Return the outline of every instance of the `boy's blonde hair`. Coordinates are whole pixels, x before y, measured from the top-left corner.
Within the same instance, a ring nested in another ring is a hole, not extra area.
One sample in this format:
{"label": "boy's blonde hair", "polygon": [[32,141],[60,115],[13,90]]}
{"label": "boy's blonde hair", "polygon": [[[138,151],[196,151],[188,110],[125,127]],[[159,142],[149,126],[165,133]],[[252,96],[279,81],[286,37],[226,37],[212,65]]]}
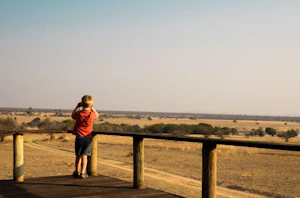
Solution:
{"label": "boy's blonde hair", "polygon": [[83,108],[88,108],[92,107],[92,106],[94,102],[94,100],[92,96],[90,95],[86,95],[82,97],[82,104]]}

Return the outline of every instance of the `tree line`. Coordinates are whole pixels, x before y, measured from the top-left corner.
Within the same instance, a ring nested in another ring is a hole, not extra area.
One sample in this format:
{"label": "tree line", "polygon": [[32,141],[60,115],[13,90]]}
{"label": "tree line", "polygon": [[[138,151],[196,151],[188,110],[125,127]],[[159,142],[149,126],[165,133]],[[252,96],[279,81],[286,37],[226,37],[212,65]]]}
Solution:
{"label": "tree line", "polygon": [[[205,137],[216,136],[222,139],[229,135],[236,135],[240,133],[234,128],[213,126],[205,123],[201,123],[193,125],[183,124],[162,124],[164,123],[149,125],[142,127],[136,124],[135,125],[123,124],[114,124],[106,122],[99,124],[94,124],[93,129],[94,131],[121,132],[135,132],[158,133],[169,134],[178,136],[182,136],[190,134],[199,134]],[[75,124],[75,121],[71,119],[68,119],[61,122],[53,121],[49,118],[42,120],[40,118],[36,118],[29,122],[18,125],[16,119],[9,117],[6,118],[0,118],[0,130],[10,130],[25,129],[29,127],[47,130],[72,130]],[[262,137],[266,135],[275,136],[279,137],[283,139],[287,142],[290,138],[298,136],[298,132],[293,129],[289,130],[286,132],[277,133],[276,129],[268,127],[264,131],[263,128],[255,129],[249,132],[243,132],[247,136],[260,136]],[[1,133],[0,141],[3,141],[5,135]]]}

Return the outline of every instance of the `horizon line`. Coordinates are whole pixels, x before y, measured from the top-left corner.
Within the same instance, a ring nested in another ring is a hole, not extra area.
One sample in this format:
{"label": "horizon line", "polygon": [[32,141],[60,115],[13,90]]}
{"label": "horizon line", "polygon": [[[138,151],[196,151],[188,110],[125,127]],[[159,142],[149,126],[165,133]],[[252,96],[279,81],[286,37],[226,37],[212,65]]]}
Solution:
{"label": "horizon line", "polygon": [[[151,113],[176,114],[183,114],[202,115],[224,115],[237,116],[241,116],[252,117],[250,116],[257,117],[300,117],[300,115],[274,115],[256,114],[248,114],[222,113],[208,113],[190,112],[176,112],[158,111],[145,111],[121,110],[101,110],[97,109],[97,111],[102,112],[130,112],[135,113],[133,112],[144,113]],[[72,109],[51,108],[35,108],[31,107],[27,108],[21,107],[0,107],[0,111],[2,109],[8,108],[6,109],[27,109],[31,108],[32,110],[36,109],[45,110],[53,110],[53,111],[57,110],[72,111]]]}

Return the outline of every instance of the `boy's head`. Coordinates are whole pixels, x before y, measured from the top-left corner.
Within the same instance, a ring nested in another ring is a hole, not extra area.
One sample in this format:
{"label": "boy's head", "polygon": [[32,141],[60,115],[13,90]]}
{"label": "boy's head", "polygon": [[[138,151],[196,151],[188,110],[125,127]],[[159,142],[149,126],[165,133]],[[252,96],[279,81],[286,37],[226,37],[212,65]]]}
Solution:
{"label": "boy's head", "polygon": [[86,95],[82,97],[82,101],[81,101],[83,109],[84,108],[91,108],[93,106],[94,100],[92,96],[90,95]]}

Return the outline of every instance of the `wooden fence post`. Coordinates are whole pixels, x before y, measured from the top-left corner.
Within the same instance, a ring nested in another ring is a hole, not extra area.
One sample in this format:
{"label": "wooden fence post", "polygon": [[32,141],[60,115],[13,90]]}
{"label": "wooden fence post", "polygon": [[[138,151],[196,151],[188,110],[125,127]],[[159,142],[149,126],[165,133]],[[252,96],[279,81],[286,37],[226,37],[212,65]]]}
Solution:
{"label": "wooden fence post", "polygon": [[134,188],[138,189],[142,189],[144,186],[144,143],[143,138],[137,137],[133,137],[133,147],[134,173],[133,178],[134,176]]}
{"label": "wooden fence post", "polygon": [[92,145],[92,150],[90,164],[90,175],[92,176],[96,176],[97,174],[97,141],[96,137],[98,136],[94,135],[93,134]]}
{"label": "wooden fence post", "polygon": [[14,164],[13,173],[13,177],[16,182],[23,182],[24,180],[24,153],[23,138],[23,134],[21,133],[15,133],[17,134],[13,134],[13,138],[14,156]]}
{"label": "wooden fence post", "polygon": [[216,198],[216,192],[217,172],[217,145],[214,143],[203,143],[202,156],[202,198]]}

